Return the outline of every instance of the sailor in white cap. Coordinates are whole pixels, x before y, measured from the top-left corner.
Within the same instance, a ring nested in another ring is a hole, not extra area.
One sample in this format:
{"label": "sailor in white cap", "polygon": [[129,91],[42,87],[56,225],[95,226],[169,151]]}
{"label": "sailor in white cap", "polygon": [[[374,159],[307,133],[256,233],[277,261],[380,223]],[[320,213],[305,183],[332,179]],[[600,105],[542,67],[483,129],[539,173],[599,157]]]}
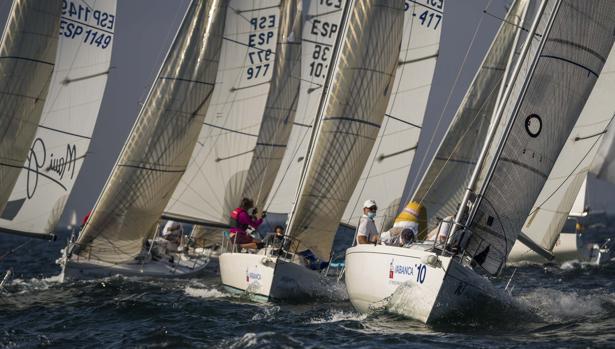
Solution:
{"label": "sailor in white cap", "polygon": [[364,202],[363,209],[363,215],[360,220],[359,224],[357,228],[356,239],[356,244],[361,244],[376,243],[378,239],[378,233],[374,219],[375,219],[377,210],[377,206],[375,200],[368,200]]}

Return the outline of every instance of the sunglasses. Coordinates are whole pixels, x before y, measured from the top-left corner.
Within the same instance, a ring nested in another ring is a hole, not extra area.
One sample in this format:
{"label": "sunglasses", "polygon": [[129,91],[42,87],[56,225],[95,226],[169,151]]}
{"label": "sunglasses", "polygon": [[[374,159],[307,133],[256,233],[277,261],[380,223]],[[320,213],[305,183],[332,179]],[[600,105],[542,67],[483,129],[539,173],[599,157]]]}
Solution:
{"label": "sunglasses", "polygon": [[371,211],[377,211],[377,206],[373,206],[371,207],[367,208]]}

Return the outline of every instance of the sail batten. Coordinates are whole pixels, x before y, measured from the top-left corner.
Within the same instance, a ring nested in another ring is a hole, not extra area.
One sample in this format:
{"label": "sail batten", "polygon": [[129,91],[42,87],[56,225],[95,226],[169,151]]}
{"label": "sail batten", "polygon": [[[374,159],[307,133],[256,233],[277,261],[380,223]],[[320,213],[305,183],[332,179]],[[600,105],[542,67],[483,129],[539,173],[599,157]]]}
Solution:
{"label": "sail batten", "polygon": [[151,234],[185,169],[196,144],[199,131],[209,104],[217,70],[228,2],[223,0],[195,1],[190,3],[171,46],[113,170],[77,243],[77,251],[81,256],[111,263],[129,262],[141,252],[144,239]]}
{"label": "sail batten", "polygon": [[0,117],[0,214],[4,210],[28,155],[30,145],[35,135],[36,127],[40,120],[50,84],[55,62],[61,12],[61,1],[57,0],[42,1],[32,0],[14,0],[4,30],[0,44],[0,109],[2,113]]}
{"label": "sail batten", "polygon": [[[54,231],[63,212],[65,204],[76,180],[87,153],[105,89],[109,71],[114,37],[116,0],[99,0],[91,4],[92,9],[106,16],[109,20],[100,24],[91,16],[82,19],[78,12],[63,11],[60,19],[60,32],[54,71],[51,78],[50,86],[39,124],[29,150],[28,158],[9,197],[8,210],[0,218],[0,229],[10,230],[30,237],[38,234],[45,238]],[[82,37],[77,35],[73,36],[65,29],[68,23],[73,23],[75,32],[83,32],[88,28],[95,28],[106,33],[99,35],[100,41],[84,41]],[[74,24],[80,19],[82,23]]]}
{"label": "sail batten", "polygon": [[328,260],[334,236],[346,207],[377,137],[393,87],[403,29],[403,1],[379,1],[357,0],[347,2],[348,12],[338,50],[335,54],[334,72],[329,78],[331,82],[321,102],[320,114],[313,135],[298,192],[296,204],[289,218],[288,234],[299,239],[303,249],[309,249],[321,259]]}

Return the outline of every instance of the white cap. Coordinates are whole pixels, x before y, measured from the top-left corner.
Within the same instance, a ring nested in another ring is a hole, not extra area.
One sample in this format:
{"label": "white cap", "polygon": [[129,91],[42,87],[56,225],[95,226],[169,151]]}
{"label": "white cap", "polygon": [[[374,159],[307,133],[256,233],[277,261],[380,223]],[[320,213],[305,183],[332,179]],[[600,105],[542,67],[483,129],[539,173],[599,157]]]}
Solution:
{"label": "white cap", "polygon": [[364,208],[370,208],[374,206],[377,206],[376,202],[374,201],[376,200],[368,200],[364,202],[363,207]]}

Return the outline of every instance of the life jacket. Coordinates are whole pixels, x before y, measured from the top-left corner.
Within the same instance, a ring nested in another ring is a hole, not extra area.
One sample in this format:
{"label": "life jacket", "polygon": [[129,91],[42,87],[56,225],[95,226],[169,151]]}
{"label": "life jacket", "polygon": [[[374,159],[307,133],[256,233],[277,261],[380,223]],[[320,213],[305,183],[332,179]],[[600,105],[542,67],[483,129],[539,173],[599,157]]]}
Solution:
{"label": "life jacket", "polygon": [[230,215],[230,223],[231,227],[236,228],[238,228],[244,231],[250,226],[247,224],[240,224],[239,221],[239,216],[241,212],[246,212],[243,208],[239,207],[238,207],[232,211]]}

